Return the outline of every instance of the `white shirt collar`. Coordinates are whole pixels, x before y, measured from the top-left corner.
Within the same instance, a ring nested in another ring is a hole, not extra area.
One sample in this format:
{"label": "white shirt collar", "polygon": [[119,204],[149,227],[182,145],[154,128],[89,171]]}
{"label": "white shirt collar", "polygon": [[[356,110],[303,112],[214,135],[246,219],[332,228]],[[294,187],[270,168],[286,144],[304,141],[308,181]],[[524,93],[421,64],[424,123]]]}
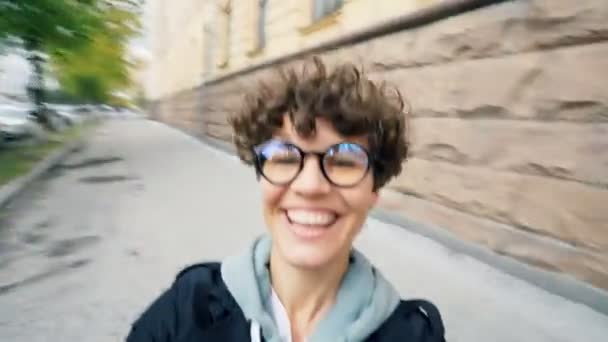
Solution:
{"label": "white shirt collar", "polygon": [[[292,338],[290,321],[285,308],[273,288],[271,288],[270,305],[271,314],[273,317],[278,330],[279,335],[281,342],[292,342]],[[250,329],[251,341],[254,342],[261,342],[261,328],[258,322],[252,321]],[[305,338],[305,342],[308,340]]]}

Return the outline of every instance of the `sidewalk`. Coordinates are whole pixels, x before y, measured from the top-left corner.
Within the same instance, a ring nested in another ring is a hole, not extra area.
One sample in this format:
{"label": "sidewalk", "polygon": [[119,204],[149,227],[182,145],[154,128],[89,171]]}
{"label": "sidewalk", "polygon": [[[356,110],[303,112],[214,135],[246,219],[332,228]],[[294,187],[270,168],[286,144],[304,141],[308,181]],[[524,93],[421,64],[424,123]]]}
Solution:
{"label": "sidewalk", "polygon": [[[51,333],[59,340],[79,340],[95,341],[120,340],[130,323],[149,301],[171,282],[178,269],[192,262],[222,258],[244,247],[264,229],[260,211],[258,186],[253,172],[233,157],[159,123],[139,120],[109,122],[97,132],[81,155],[72,156],[72,163],[93,157],[109,156],[118,157],[120,161],[100,169],[65,174],[52,181],[43,210],[56,211],[72,208],[78,209],[76,222],[93,221],[102,242],[89,252],[93,261],[78,271],[30,285],[0,295],[0,340],[41,341]],[[400,227],[370,219],[356,244],[398,288],[403,297],[424,297],[437,303],[444,317],[449,341],[573,341],[604,341],[608,335],[608,318],[583,305],[558,297],[461,254],[457,254],[429,239],[409,232]],[[78,184],[77,180],[95,175],[107,177],[128,176],[125,182],[93,190]],[[59,202],[53,192],[63,196]],[[0,267],[0,279],[6,274]],[[83,191],[94,191],[94,203],[90,193]]]}

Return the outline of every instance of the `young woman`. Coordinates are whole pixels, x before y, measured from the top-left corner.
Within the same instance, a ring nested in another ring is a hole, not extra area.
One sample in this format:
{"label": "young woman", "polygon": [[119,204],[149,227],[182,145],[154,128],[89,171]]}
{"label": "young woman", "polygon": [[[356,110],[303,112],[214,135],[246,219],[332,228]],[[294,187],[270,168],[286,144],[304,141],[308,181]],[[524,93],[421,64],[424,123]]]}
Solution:
{"label": "young woman", "polygon": [[231,118],[236,148],[241,159],[255,168],[263,194],[263,212],[268,232],[253,242],[247,250],[220,263],[208,263],[191,266],[180,273],[171,287],[147,309],[133,325],[127,341],[291,341],[295,342],[382,341],[444,341],[444,330],[439,312],[431,303],[421,300],[402,300],[394,288],[362,254],[353,248],[353,242],[378,198],[378,190],[400,171],[408,150],[404,104],[398,91],[390,92],[387,87],[370,82],[355,66],[346,64],[329,71],[320,60],[314,59],[314,70],[297,73],[293,70],[283,72],[275,84],[260,85],[256,95],[249,97],[243,110]]}

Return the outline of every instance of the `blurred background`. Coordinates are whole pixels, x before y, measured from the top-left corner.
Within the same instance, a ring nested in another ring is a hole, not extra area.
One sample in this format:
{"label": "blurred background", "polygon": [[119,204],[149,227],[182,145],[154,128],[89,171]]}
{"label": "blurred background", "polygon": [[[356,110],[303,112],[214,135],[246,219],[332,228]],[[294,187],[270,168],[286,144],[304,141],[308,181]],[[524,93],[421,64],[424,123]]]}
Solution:
{"label": "blurred background", "polygon": [[[331,65],[347,61],[361,66],[373,80],[384,80],[398,86],[411,106],[412,157],[404,164],[404,172],[384,189],[374,218],[444,245],[450,271],[458,273],[460,255],[471,257],[553,296],[541,305],[523,294],[520,300],[549,315],[557,308],[565,315],[558,325],[526,321],[538,335],[502,331],[504,340],[593,340],[608,323],[608,197],[608,1],[602,0],[149,0],[0,0],[0,187],[7,195],[0,205],[0,271],[9,279],[0,285],[0,298],[40,273],[22,275],[23,265],[42,263],[41,270],[50,268],[49,261],[23,261],[22,245],[42,247],[44,239],[23,242],[37,225],[60,226],[68,207],[79,206],[78,223],[90,224],[102,211],[114,219],[100,226],[130,227],[163,223],[190,227],[225,221],[196,206],[203,200],[205,210],[228,213],[257,205],[257,199],[244,194],[250,186],[238,164],[222,164],[212,158],[232,158],[231,135],[226,119],[241,103],[244,93],[255,89],[257,81],[272,77],[277,67],[298,66],[315,54]],[[105,190],[41,189],[19,183],[26,177],[34,184],[53,182],[71,172],[97,167],[111,167],[75,180],[103,185]],[[466,277],[472,287],[493,286],[500,288],[480,306],[505,319],[514,319],[518,311],[503,309],[511,285],[501,287],[482,277],[479,270]],[[168,246],[128,234],[129,252],[144,256],[151,243],[155,247],[157,265],[174,252]],[[447,323],[457,323],[467,303],[441,295],[446,289],[437,285],[426,294],[447,306]],[[457,340],[495,340],[480,333],[488,323],[487,336],[497,337],[494,323],[481,322],[479,335],[461,327],[450,333]],[[572,307],[563,307],[561,299],[591,308],[595,318],[564,324]],[[221,257],[235,236],[217,237],[218,232],[198,231],[202,238],[218,239],[208,256]],[[166,266],[167,276],[182,262],[196,259],[196,246]],[[211,149],[203,156],[201,149],[176,143],[187,136]],[[67,147],[72,148],[33,177],[32,171]],[[82,245],[99,244],[108,233],[96,233]],[[149,192],[162,182],[165,194],[155,199]],[[591,334],[579,339],[565,335],[578,329]],[[76,254],[80,242],[71,241],[66,255]],[[149,198],[142,202],[121,196],[128,193]],[[123,314],[130,319],[144,297]],[[422,263],[428,257],[425,253],[409,256]],[[143,295],[163,286],[162,278]],[[397,256],[372,252],[379,259]],[[135,188],[111,188],[133,182]],[[210,187],[226,196],[210,195]],[[444,273],[443,284],[455,279]],[[198,182],[206,187],[196,192]],[[56,203],[67,192],[65,202]],[[404,243],[395,249],[409,249]]]}

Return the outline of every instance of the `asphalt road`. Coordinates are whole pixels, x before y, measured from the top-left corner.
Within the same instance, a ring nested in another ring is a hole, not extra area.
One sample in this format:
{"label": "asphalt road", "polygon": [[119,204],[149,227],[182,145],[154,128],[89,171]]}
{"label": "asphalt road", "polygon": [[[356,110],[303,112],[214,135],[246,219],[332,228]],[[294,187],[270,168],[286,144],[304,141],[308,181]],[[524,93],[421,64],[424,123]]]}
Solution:
{"label": "asphalt road", "polygon": [[[0,211],[0,341],[122,341],[133,319],[162,289],[168,286],[179,269],[194,262],[220,259],[246,246],[263,228],[254,174],[233,157],[213,149],[190,137],[158,123],[142,120],[119,120],[108,122],[94,133],[86,145],[32,186],[8,207]],[[443,312],[449,341],[605,341],[608,334],[608,318],[585,306],[554,295],[400,227],[370,219],[357,242],[358,247],[394,282],[404,297],[425,297],[435,302]]]}

